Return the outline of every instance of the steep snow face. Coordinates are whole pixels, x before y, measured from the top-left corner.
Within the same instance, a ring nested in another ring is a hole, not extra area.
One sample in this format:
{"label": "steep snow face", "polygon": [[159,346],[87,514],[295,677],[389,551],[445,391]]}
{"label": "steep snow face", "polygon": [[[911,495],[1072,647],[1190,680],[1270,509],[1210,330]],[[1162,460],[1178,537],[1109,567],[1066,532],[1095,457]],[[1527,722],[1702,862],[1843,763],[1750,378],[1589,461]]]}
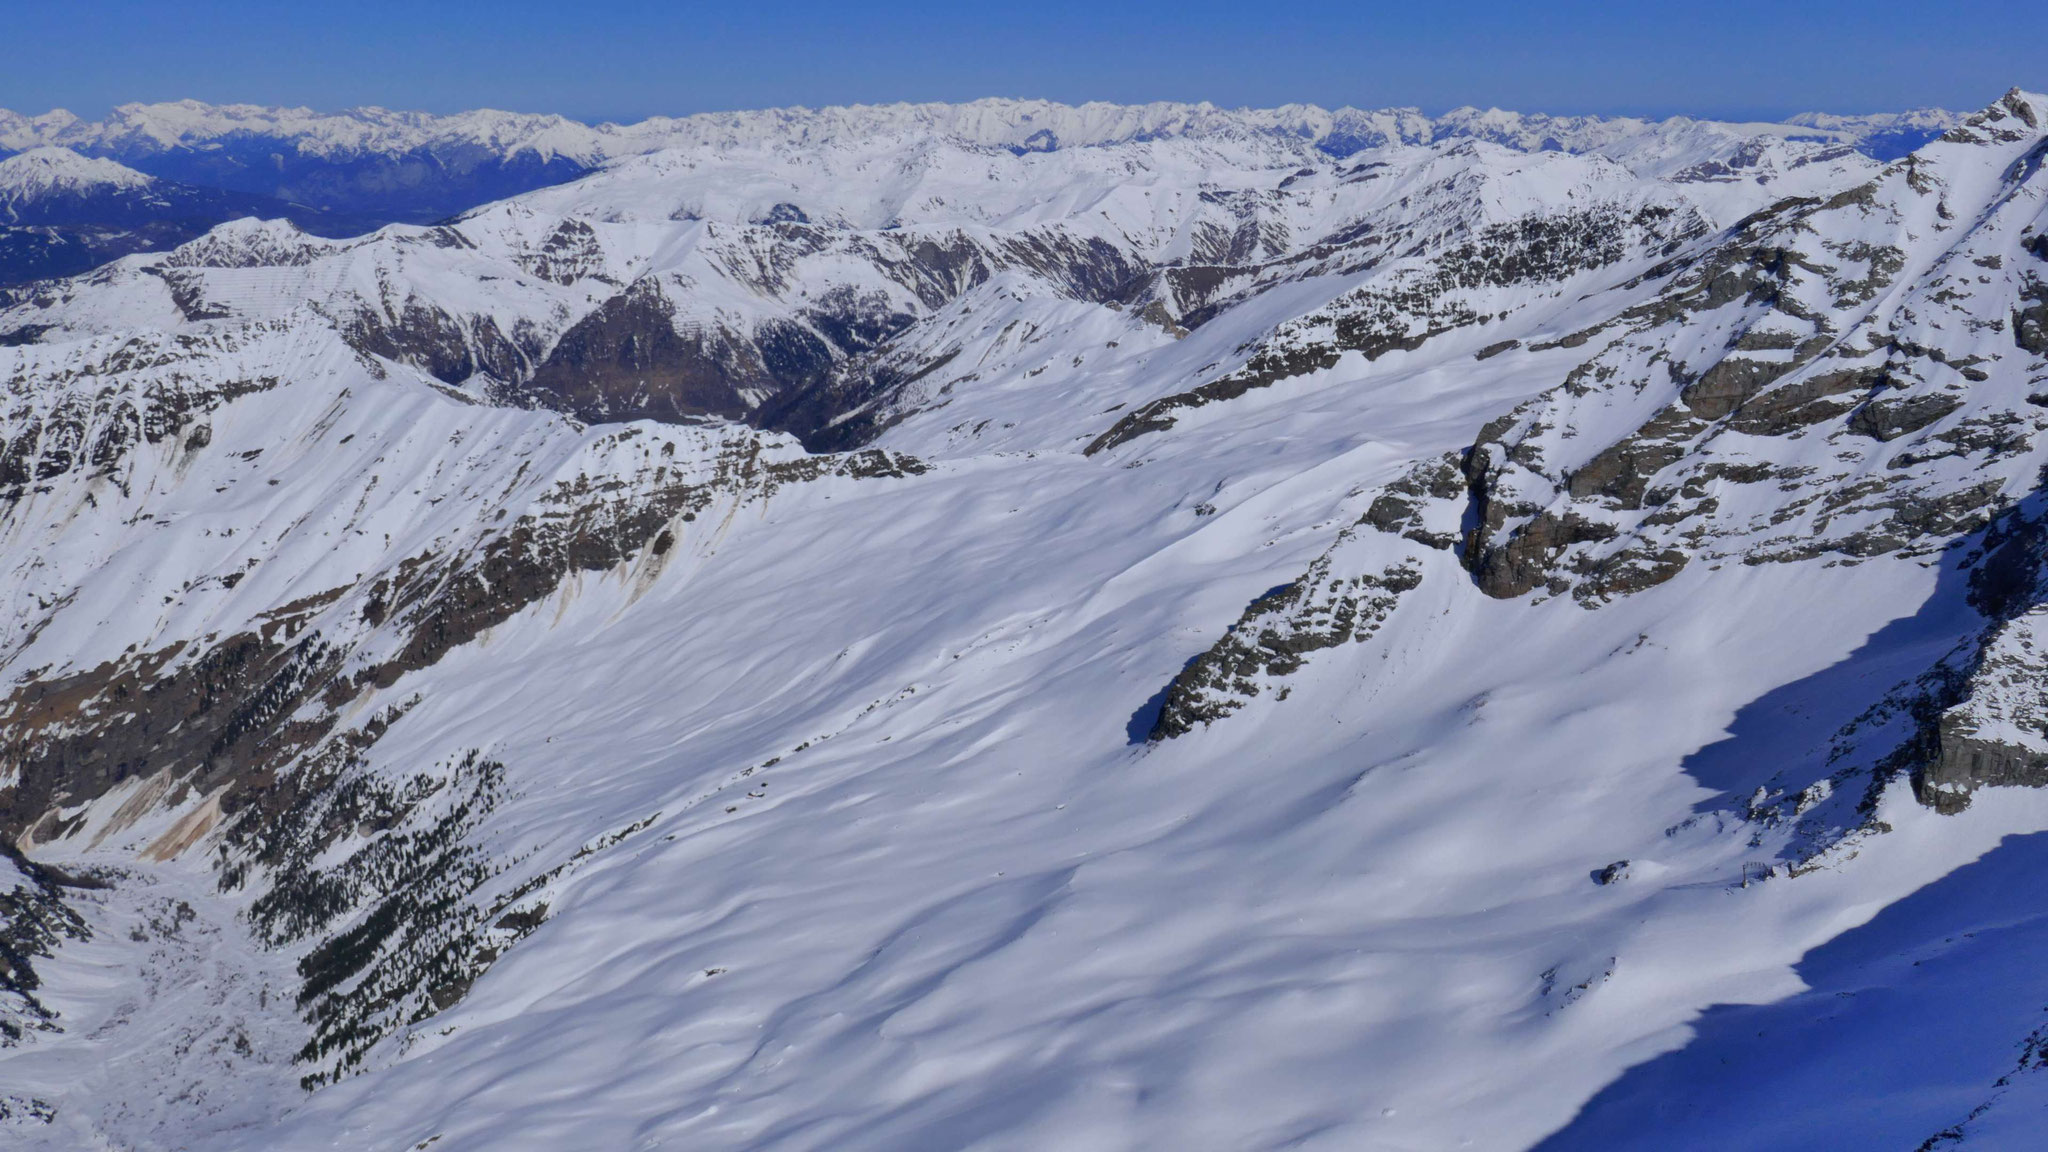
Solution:
{"label": "steep snow face", "polygon": [[1532,151],[1474,138],[1389,142],[1341,159],[1257,136],[1013,150],[917,138],[675,147],[436,225],[330,241],[257,220],[9,296],[0,329],[0,911],[0,1134],[22,1148],[1437,1148],[1624,1147],[1678,1112],[1691,1145],[2030,1145],[2042,1003],[2025,875],[2048,822],[2039,613],[2048,600],[2048,98],[2016,91],[1895,163],[1778,133],[1708,147],[1683,124],[1646,151]]}
{"label": "steep snow face", "polygon": [[130,190],[144,188],[152,183],[151,177],[110,160],[82,156],[66,148],[45,146],[33,148],[0,161],[0,204],[12,205],[18,202],[59,193],[78,195],[107,190]]}

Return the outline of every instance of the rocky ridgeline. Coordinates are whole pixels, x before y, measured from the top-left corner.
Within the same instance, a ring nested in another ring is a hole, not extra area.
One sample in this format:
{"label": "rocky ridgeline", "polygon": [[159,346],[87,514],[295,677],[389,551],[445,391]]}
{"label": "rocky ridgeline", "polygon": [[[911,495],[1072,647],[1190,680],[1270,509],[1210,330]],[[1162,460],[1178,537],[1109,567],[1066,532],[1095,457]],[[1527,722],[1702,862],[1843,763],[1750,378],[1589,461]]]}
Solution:
{"label": "rocky ridgeline", "polygon": [[[1342,247],[1358,253],[1351,273],[1380,271],[1382,259],[1399,262],[1364,287],[1354,289],[1318,311],[1285,324],[1259,345],[1243,366],[1198,387],[1152,401],[1125,416],[1085,448],[1092,455],[1174,425],[1174,413],[1238,398],[1250,391],[1339,366],[1351,352],[1368,364],[1391,352],[1413,352],[1440,335],[1511,319],[1517,312],[1562,293],[1564,286],[1628,260],[1668,255],[1709,229],[1698,213],[1683,205],[1656,203],[1633,209],[1612,205],[1533,215],[1476,229],[1456,226],[1433,235],[1413,223],[1397,234],[1367,229],[1342,246],[1326,242],[1318,248]],[[1322,275],[1331,270],[1321,261],[1289,263],[1299,274]]]}
{"label": "rocky ridgeline", "polygon": [[1348,530],[1330,549],[1313,561],[1302,577],[1253,601],[1218,643],[1192,660],[1170,684],[1147,739],[1154,742],[1180,736],[1234,713],[1266,691],[1283,701],[1289,693],[1288,677],[1302,668],[1313,652],[1369,640],[1398,605],[1401,597],[1421,584],[1421,567],[1415,560],[1403,560],[1372,573],[1351,573],[1363,561]]}
{"label": "rocky ridgeline", "polygon": [[[1681,250],[1607,294],[1617,311],[1563,341],[1592,351],[1560,384],[1479,429],[1469,450],[1420,463],[1376,494],[1359,526],[1458,555],[1479,589],[1496,598],[1570,596],[1589,609],[1672,580],[1690,568],[1783,563],[1855,564],[1882,555],[1916,555],[1956,568],[1983,625],[1933,668],[1890,694],[1838,736],[1830,775],[1751,802],[1752,819],[1808,821],[1815,852],[1866,817],[1876,784],[1910,772],[1926,803],[1954,811],[1981,785],[2048,783],[2048,707],[2036,620],[2044,600],[2035,501],[2038,434],[2048,430],[2048,355],[2037,319],[2048,271],[2041,165],[2048,148],[2042,110],[2015,94],[1867,182],[1825,198],[1787,199],[1705,240],[1680,235]],[[1403,570],[1330,569],[1343,541],[1295,582],[1253,603],[1227,635],[1174,679],[1151,737],[1170,738],[1226,717],[1263,692],[1285,694],[1285,678],[1312,651],[1367,634],[1413,581]],[[1339,362],[1354,296],[1282,330],[1246,371],[1140,409],[1089,447],[1092,453],[1173,425],[1169,414]],[[1408,328],[1417,344],[1434,334],[1416,311]]]}
{"label": "rocky ridgeline", "polygon": [[[999,280],[1021,280],[1048,298],[1112,311],[1133,340],[1189,333],[1276,290],[1350,282],[1338,297],[1236,350],[1211,381],[1146,403],[1095,439],[1095,452],[1168,425],[1170,412],[1229,399],[1360,353],[1368,361],[1457,330],[1518,320],[1713,230],[1706,209],[1675,184],[1594,155],[1527,154],[1463,140],[1349,160],[1299,147],[1173,139],[1067,158],[998,157],[956,145],[920,144],[902,171],[924,173],[920,184],[873,188],[870,169],[740,153],[648,157],[571,186],[480,209],[448,224],[327,242],[280,223],[238,222],[162,256],[134,257],[77,283],[33,287],[0,313],[0,338],[26,343],[106,330],[105,295],[181,327],[274,314],[282,304],[308,307],[360,352],[412,365],[484,402],[559,410],[588,422],[725,418],[795,434],[816,450],[854,448],[914,412],[904,389],[929,375],[933,390],[978,376],[958,344],[933,343],[933,333]],[[1810,182],[1816,172],[1865,171],[1872,163],[1824,140],[1729,135],[1727,149],[1810,163],[1748,178]],[[726,184],[787,186],[786,201],[729,204]],[[981,205],[977,182],[1002,188],[1007,204]],[[1750,184],[1713,201],[1758,199]]]}
{"label": "rocky ridgeline", "polygon": [[2042,190],[2035,178],[2041,145],[2032,106],[2015,97],[1866,184],[1821,202],[1788,201],[1745,221],[1718,245],[1655,271],[1661,291],[1584,334],[1602,348],[1557,388],[1483,428],[1464,463],[1474,524],[1464,542],[1467,563],[1484,591],[1513,597],[1538,588],[1593,601],[1659,584],[1693,561],[1754,563],[1939,550],[1975,530],[2032,486],[2023,463],[2045,421],[2032,397],[2045,365],[2014,320],[2038,281],[2040,261],[2031,249]]}
{"label": "rocky ridgeline", "polygon": [[[521,458],[461,453],[459,430],[444,448],[445,491],[472,494],[457,533],[422,551],[371,550],[359,576],[235,618],[232,597],[249,567],[186,586],[219,623],[91,665],[28,667],[0,696],[0,754],[11,769],[0,792],[0,834],[10,846],[107,837],[162,811],[178,817],[142,849],[143,859],[168,859],[208,841],[224,887],[252,890],[251,925],[267,945],[302,949],[300,1004],[312,1029],[301,1058],[310,1085],[351,1069],[382,1036],[456,1003],[473,978],[545,917],[546,885],[573,862],[490,853],[477,838],[503,793],[503,766],[478,752],[394,775],[372,769],[368,752],[420,700],[404,679],[559,591],[574,575],[632,569],[648,580],[685,547],[704,516],[767,500],[790,484],[915,476],[925,465],[882,449],[815,457],[738,424],[652,434],[637,424],[584,435],[551,419]],[[279,396],[311,420],[322,468],[352,477],[327,499],[363,510],[385,487],[386,453],[332,429],[352,405],[392,397],[401,369],[281,322],[253,322],[190,334],[157,334],[20,350],[0,460],[7,461],[4,526],[11,545],[117,515],[129,531],[167,526],[177,491],[233,475],[279,449],[237,407]],[[36,1000],[33,959],[84,925],[63,903],[63,876],[20,860],[12,888],[0,883],[0,1043],[61,1023]],[[76,592],[35,591],[55,574],[32,554],[18,558],[11,658],[71,608]],[[298,380],[238,380],[238,364],[296,365]],[[582,439],[561,474],[539,473],[549,443]]]}

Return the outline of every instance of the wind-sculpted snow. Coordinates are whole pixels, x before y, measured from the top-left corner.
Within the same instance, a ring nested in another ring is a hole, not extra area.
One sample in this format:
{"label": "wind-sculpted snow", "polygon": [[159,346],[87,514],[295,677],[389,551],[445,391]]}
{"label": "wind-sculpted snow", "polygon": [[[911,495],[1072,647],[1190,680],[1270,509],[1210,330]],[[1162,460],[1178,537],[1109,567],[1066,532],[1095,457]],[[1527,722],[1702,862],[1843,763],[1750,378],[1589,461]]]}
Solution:
{"label": "wind-sculpted snow", "polygon": [[[1636,1088],[1756,1047],[1717,1021],[1800,1015],[1785,1082],[1822,1084],[1871,1045],[1872,1002],[1922,1004],[1934,970],[1973,1011],[1919,1022],[1953,1055],[1870,1092],[1762,1111],[1673,1103],[1701,1143],[1799,1147],[1833,1109],[1885,1140],[2014,1149],[2041,1029],[2026,935],[1987,931],[1924,970],[1920,951],[1868,960],[1835,1032],[1801,984],[1827,949],[1895,940],[1886,911],[2048,821],[2042,477],[2048,462],[2048,98],[2016,92],[1971,118],[1811,125],[1812,133],[1464,115],[1454,139],[1400,117],[1340,158],[1326,135],[1230,129],[1210,111],[1065,110],[1058,140],[994,139],[1024,105],[710,118],[698,139],[438,223],[331,240],[256,220],[4,296],[0,339],[0,1017],[0,1142],[28,1148],[1524,1148],[1617,1129]],[[1943,138],[1881,163],[1838,134],[1936,128]],[[2034,913],[2019,889],[1971,898],[1968,932]],[[154,123],[166,144],[226,129],[190,108]],[[442,130],[370,115],[365,132]],[[1596,143],[1543,152],[1537,130]]]}

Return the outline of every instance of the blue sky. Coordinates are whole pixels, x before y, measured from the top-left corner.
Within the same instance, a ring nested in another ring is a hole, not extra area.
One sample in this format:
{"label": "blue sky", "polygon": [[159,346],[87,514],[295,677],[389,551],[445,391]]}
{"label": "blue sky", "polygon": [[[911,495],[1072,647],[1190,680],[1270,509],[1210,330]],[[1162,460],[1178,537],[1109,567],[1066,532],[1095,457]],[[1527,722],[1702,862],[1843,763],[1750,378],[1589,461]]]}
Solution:
{"label": "blue sky", "polygon": [[1771,116],[1802,110],[1857,111],[1928,105],[1980,107],[2012,85],[2048,90],[2048,0],[1798,2],[1629,5],[1565,2],[1372,3],[1284,0],[876,4],[741,0],[715,4],[604,0],[229,2],[222,0],[4,0],[0,106],[32,113],[59,106],[93,117],[122,101],[186,98],[336,108],[369,103],[442,112],[485,106],[603,119],[783,105],[1025,96],[1074,101],[1210,100],[1222,104],[1417,105],[1434,112],[1467,103],[1534,111]]}

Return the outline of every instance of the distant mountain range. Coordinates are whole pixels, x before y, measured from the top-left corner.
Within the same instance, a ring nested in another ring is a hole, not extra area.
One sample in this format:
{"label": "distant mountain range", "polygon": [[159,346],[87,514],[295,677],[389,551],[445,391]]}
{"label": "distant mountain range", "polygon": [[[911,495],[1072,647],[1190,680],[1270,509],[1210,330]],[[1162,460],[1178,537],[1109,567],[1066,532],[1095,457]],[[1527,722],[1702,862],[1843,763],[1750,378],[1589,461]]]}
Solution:
{"label": "distant mountain range", "polygon": [[146,174],[110,159],[86,156],[61,147],[44,145],[0,159],[0,283],[74,275],[131,252],[164,250],[195,238],[222,222],[240,218],[287,219],[311,231],[347,235],[375,227],[376,221],[327,212],[260,194],[199,186]]}
{"label": "distant mountain range", "polygon": [[[820,148],[855,140],[935,141],[1021,153],[1166,139],[1266,141],[1342,158],[1370,148],[1474,138],[1522,151],[1613,152],[1760,136],[1838,144],[1884,161],[1897,157],[1956,123],[1958,116],[1940,109],[1857,117],[1810,114],[1779,124],[1541,115],[1463,108],[1432,118],[1415,109],[1328,109],[1310,105],[1230,110],[1203,103],[1085,104],[992,99],[963,104],[911,104],[717,113],[592,126],[562,117],[481,110],[445,116],[365,108],[336,113],[190,101],[123,105],[102,121],[85,121],[61,110],[32,117],[0,109],[0,156],[19,152],[89,181],[101,171],[108,187],[90,192],[74,181],[46,208],[24,193],[0,236],[0,284],[75,273],[129,252],[163,250],[235,215],[288,219],[319,235],[350,236],[390,223],[430,223],[504,197],[572,180],[624,158],[666,150]],[[138,197],[131,176],[62,163],[50,148],[117,163],[157,181],[149,197]]]}

